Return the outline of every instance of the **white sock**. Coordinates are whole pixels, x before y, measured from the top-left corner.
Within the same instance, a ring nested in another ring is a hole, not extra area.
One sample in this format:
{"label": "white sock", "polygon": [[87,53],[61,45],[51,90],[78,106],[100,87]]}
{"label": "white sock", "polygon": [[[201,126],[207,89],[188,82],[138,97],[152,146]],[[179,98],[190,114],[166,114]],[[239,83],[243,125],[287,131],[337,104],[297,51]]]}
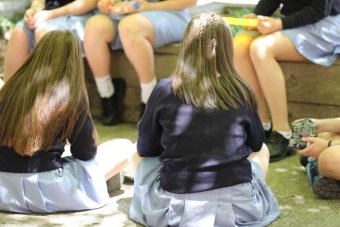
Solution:
{"label": "white sock", "polygon": [[279,133],[284,137],[287,139],[290,139],[292,135],[292,131],[291,130],[289,131],[276,131]]}
{"label": "white sock", "polygon": [[146,104],[149,98],[154,87],[156,86],[157,82],[157,81],[155,77],[153,80],[147,83],[140,83],[141,89],[141,101],[145,104]]}
{"label": "white sock", "polygon": [[271,122],[266,122],[262,123],[262,124],[265,131],[269,131],[270,130],[272,126]]}
{"label": "white sock", "polygon": [[101,77],[95,77],[95,81],[97,88],[98,91],[101,98],[106,98],[111,97],[114,93],[114,88],[111,77],[109,74]]}

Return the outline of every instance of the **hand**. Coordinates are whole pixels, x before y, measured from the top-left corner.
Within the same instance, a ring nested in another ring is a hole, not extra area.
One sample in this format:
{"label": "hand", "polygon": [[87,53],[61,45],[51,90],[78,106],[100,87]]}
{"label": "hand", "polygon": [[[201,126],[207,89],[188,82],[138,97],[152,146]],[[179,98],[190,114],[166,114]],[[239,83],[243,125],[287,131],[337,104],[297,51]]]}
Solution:
{"label": "hand", "polygon": [[134,1],[121,2],[114,4],[111,8],[111,13],[114,14],[118,14],[118,15],[135,13],[136,12],[143,11],[144,8],[145,10],[145,4],[146,6],[147,2],[143,0],[132,0]]}
{"label": "hand", "polygon": [[[243,18],[248,19],[257,19],[257,15],[253,13],[251,13],[243,15]],[[249,26],[244,26],[244,29],[249,30],[257,30],[257,27]]]}
{"label": "hand", "polygon": [[282,23],[281,19],[273,18],[259,15],[258,17],[259,21],[258,26],[257,28],[260,33],[264,35],[270,34],[277,31],[282,30]]}
{"label": "hand", "polygon": [[99,0],[97,4],[98,9],[103,13],[105,14],[109,14],[110,12],[111,7],[114,5],[115,1],[113,0]]}
{"label": "hand", "polygon": [[306,137],[301,140],[307,143],[307,147],[299,151],[300,154],[304,156],[310,156],[314,158],[314,159],[318,159],[319,155],[328,147],[328,140],[322,138],[316,137]]}
{"label": "hand", "polygon": [[26,10],[24,16],[23,20],[30,29],[33,29],[35,25],[35,22],[33,18],[37,11],[35,10],[36,9],[30,8]]}
{"label": "hand", "polygon": [[37,27],[42,23],[53,18],[52,11],[50,10],[42,10],[38,12],[34,15],[33,19],[34,23],[34,27]]}

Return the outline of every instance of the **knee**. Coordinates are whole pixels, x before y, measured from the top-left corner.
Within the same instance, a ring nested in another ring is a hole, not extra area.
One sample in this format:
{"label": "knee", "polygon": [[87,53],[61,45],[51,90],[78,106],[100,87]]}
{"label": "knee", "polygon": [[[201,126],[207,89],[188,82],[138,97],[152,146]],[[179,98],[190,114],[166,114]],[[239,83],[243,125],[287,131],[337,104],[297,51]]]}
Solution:
{"label": "knee", "polygon": [[270,57],[270,49],[269,49],[267,41],[264,39],[263,39],[260,38],[253,41],[250,46],[250,56],[253,62],[258,64],[259,63],[263,62],[269,55]]}
{"label": "knee", "polygon": [[28,42],[28,38],[24,30],[25,29],[23,29],[19,27],[15,27],[10,37],[10,41],[13,42],[17,43]]}
{"label": "knee", "polygon": [[[321,153],[318,159],[318,167],[321,175],[327,177],[340,180],[340,155],[336,154],[340,152],[338,147],[337,146],[328,149]],[[331,150],[337,149],[336,153]]]}
{"label": "knee", "polygon": [[114,28],[111,19],[105,15],[99,14],[90,18],[86,24],[85,28],[84,37],[84,45],[85,45],[90,42],[90,43],[95,42],[106,41],[107,38],[109,42],[111,38],[112,39],[113,39],[114,33]]}
{"label": "knee", "polygon": [[239,60],[241,60],[245,58],[249,58],[250,56],[249,49],[250,51],[250,46],[253,40],[253,38],[249,36],[245,35],[239,35],[234,37],[234,56],[235,60],[241,59]]}
{"label": "knee", "polygon": [[36,28],[34,34],[35,42],[38,43],[39,41],[44,35],[47,31],[45,29],[41,28]]}
{"label": "knee", "polygon": [[136,24],[133,23],[133,21],[127,20],[123,20],[119,23],[118,28],[119,34],[122,41],[127,42],[131,41],[134,38],[139,35]]}

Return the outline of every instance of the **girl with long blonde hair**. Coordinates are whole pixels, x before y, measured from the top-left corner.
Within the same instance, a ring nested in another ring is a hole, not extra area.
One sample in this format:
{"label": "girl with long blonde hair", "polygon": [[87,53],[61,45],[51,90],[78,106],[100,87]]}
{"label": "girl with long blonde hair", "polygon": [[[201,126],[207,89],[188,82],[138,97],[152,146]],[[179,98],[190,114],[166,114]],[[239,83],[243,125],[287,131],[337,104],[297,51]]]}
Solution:
{"label": "girl with long blonde hair", "polygon": [[274,195],[264,181],[268,170],[269,153],[264,141],[264,132],[257,112],[255,98],[252,90],[239,76],[233,66],[233,46],[230,28],[219,16],[213,13],[203,13],[192,18],[187,27],[176,68],[172,76],[159,82],[147,103],[145,112],[138,126],[139,131],[137,146],[138,155],[133,156],[135,161],[142,158],[137,167],[134,184],[134,195],[130,211],[131,219],[148,226],[266,226],[277,218],[280,213],[278,204]]}

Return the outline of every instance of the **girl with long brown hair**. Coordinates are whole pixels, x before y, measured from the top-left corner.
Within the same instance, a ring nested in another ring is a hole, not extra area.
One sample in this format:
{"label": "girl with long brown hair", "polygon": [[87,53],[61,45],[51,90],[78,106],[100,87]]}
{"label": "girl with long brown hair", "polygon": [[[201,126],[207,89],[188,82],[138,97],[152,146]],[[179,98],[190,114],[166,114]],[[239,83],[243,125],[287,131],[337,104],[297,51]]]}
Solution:
{"label": "girl with long brown hair", "polygon": [[[18,70],[4,85],[0,91],[0,210],[15,212],[50,212],[91,209],[100,207],[106,204],[108,196],[106,181],[121,171],[127,165],[128,151],[131,144],[128,140],[112,141],[99,145],[97,155],[96,132],[90,115],[84,75],[81,48],[78,38],[70,31],[55,30],[46,34],[32,51],[27,60]],[[70,156],[62,157],[66,143],[70,144]]]}
{"label": "girl with long brown hair", "polygon": [[233,43],[230,29],[219,16],[213,13],[203,13],[192,18],[187,27],[176,68],[172,76],[159,82],[147,103],[145,112],[138,126],[139,129],[136,160],[139,156],[143,157],[137,168],[134,183],[134,195],[130,211],[131,219],[148,226],[266,226],[277,218],[280,212],[275,196],[265,182],[265,176],[268,170],[269,153],[264,141],[264,132],[257,111],[255,98],[252,90],[239,76],[233,66]]}

